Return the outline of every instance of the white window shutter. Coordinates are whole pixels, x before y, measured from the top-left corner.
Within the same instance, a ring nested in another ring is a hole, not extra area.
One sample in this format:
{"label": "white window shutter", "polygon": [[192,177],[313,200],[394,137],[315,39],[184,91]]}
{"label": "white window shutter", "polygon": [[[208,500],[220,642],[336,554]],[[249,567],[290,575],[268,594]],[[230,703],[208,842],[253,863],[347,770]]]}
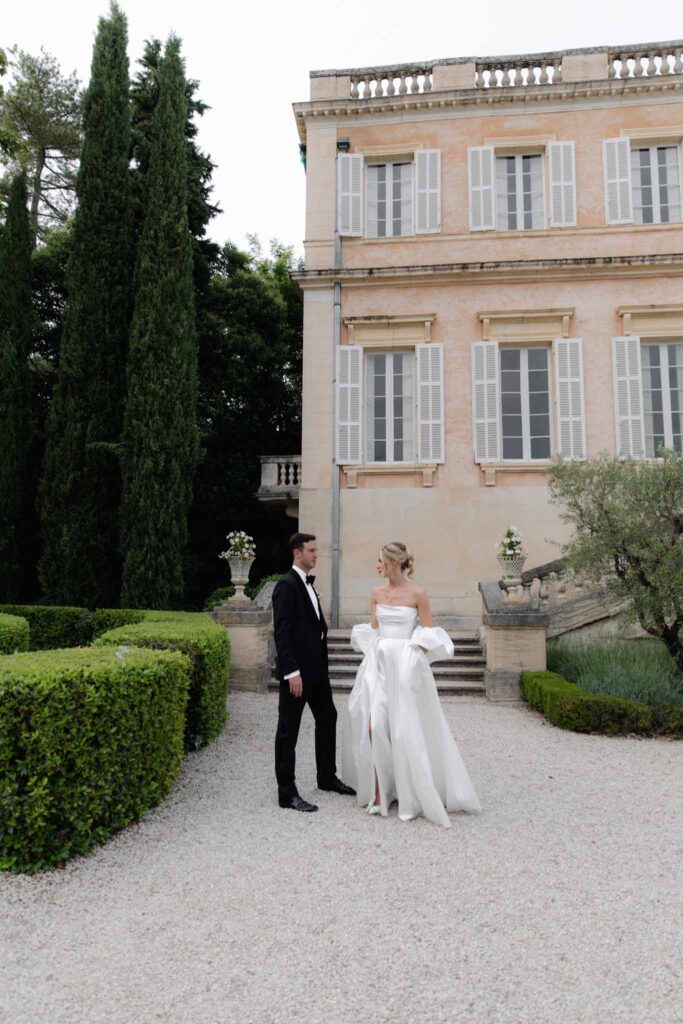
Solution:
{"label": "white window shutter", "polygon": [[468,151],[469,173],[469,203],[470,229],[474,231],[481,230],[492,230],[495,225],[495,175],[494,148],[489,147],[470,147]]}
{"label": "white window shutter", "polygon": [[559,436],[557,450],[563,459],[577,461],[586,459],[584,383],[583,374],[582,340],[574,338],[556,338],[553,343],[557,397]]}
{"label": "white window shutter", "polygon": [[361,391],[362,377],[363,350],[361,346],[338,346],[337,353],[336,384],[336,459],[338,464],[361,464],[362,446],[361,430],[362,398]]}
{"label": "white window shutter", "polygon": [[338,209],[338,230],[340,235],[349,236],[360,236],[363,232],[363,154],[345,154],[339,153],[337,158],[338,176],[337,187]]}
{"label": "white window shutter", "polygon": [[500,414],[499,361],[498,342],[494,341],[473,343],[472,348],[472,394],[474,457],[476,462],[498,461],[500,457]]}
{"label": "white window shutter", "polygon": [[603,154],[606,222],[610,224],[631,223],[633,220],[630,139],[621,137],[603,140]]}
{"label": "white window shutter", "polygon": [[415,233],[432,233],[441,231],[441,185],[440,150],[417,150],[415,156],[416,175],[415,196]]}
{"label": "white window shutter", "polygon": [[613,367],[617,445],[618,457],[645,458],[644,425],[642,399],[641,356],[640,338],[636,336],[613,337]]}
{"label": "white window shutter", "polygon": [[444,463],[444,392],[443,345],[431,343],[416,345],[417,371],[418,424],[418,461],[422,463]]}
{"label": "white window shutter", "polygon": [[549,151],[551,204],[550,217],[551,225],[555,227],[566,227],[577,226],[576,198],[575,151],[574,142],[570,141],[549,143]]}

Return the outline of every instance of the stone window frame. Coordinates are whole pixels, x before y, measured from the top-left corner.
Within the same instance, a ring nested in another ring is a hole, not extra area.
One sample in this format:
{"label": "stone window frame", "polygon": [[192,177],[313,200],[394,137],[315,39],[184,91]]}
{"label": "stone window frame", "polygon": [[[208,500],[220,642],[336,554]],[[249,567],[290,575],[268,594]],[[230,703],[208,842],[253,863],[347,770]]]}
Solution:
{"label": "stone window frame", "polygon": [[[570,326],[575,313],[575,307],[555,308],[479,311],[477,316],[481,324],[481,341],[495,340],[506,346],[531,346],[544,344],[551,348],[554,338],[570,338]],[[485,486],[495,486],[497,473],[547,473],[552,461],[552,457],[546,460],[505,460],[477,463],[481,471]],[[549,377],[551,400],[551,453],[557,440],[557,383],[555,377],[554,361],[550,358]]]}
{"label": "stone window frame", "polygon": [[[350,345],[362,346],[363,350],[380,350],[409,349],[432,341],[432,325],[436,318],[436,313],[414,314],[351,316],[343,317],[342,322],[346,330],[346,342]],[[434,476],[438,468],[437,463],[424,463],[416,461],[412,463],[370,463],[366,461],[365,449],[363,446],[363,464],[341,465],[349,490],[358,487],[358,476],[377,476],[410,477],[421,474],[423,487],[433,487]],[[365,361],[363,357],[363,373],[365,373]]]}

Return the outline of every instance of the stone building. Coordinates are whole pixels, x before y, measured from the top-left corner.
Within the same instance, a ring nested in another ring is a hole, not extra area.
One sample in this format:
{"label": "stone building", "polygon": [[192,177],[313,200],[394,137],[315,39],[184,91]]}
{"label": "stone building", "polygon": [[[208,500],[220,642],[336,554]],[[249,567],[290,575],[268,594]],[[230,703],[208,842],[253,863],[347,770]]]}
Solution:
{"label": "stone building", "polygon": [[416,578],[428,587],[435,614],[455,626],[470,628],[480,623],[479,581],[498,577],[494,544],[510,522],[522,530],[530,567],[554,558],[564,530],[547,498],[546,469],[554,456],[579,460],[601,452],[652,458],[661,444],[681,450],[683,407],[683,230],[681,207],[683,127],[683,41],[491,58],[460,58],[402,66],[310,72],[310,100],[293,105],[306,167],[305,271],[296,277],[304,295],[304,386],[302,451],[279,459],[263,459],[263,500],[287,502],[304,530],[316,531],[321,546],[317,577],[327,609],[342,626],[365,618],[379,543],[403,539],[416,556]]}

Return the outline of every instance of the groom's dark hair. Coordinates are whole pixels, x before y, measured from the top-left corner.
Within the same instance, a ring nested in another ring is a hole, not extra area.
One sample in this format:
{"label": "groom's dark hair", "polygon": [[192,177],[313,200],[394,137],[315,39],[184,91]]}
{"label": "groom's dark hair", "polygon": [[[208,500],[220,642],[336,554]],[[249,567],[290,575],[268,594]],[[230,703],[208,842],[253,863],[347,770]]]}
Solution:
{"label": "groom's dark hair", "polygon": [[313,541],[317,539],[315,535],[298,532],[292,535],[289,539],[289,546],[290,552],[293,558],[295,550],[301,550],[307,542]]}

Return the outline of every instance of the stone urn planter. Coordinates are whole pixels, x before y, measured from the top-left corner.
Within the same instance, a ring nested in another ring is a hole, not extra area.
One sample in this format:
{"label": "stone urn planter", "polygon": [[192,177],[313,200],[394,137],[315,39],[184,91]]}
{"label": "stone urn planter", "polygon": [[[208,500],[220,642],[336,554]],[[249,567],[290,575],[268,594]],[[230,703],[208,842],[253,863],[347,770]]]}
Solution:
{"label": "stone urn planter", "polygon": [[226,550],[220,553],[218,557],[228,562],[231,575],[231,582],[235,589],[235,594],[229,599],[231,603],[247,603],[249,599],[243,591],[249,580],[249,573],[255,558],[255,545],[252,537],[243,531],[233,531],[227,535],[228,546]]}
{"label": "stone urn planter", "polygon": [[523,551],[516,555],[506,556],[497,556],[502,572],[502,578],[503,582],[509,585],[520,585],[522,572],[528,553]]}
{"label": "stone urn planter", "polygon": [[249,580],[249,572],[254,561],[254,557],[244,558],[232,555],[228,555],[227,560],[230,568],[231,576],[231,582],[235,588],[235,594],[230,600],[233,602],[245,602],[251,600],[244,594],[244,589]]}

